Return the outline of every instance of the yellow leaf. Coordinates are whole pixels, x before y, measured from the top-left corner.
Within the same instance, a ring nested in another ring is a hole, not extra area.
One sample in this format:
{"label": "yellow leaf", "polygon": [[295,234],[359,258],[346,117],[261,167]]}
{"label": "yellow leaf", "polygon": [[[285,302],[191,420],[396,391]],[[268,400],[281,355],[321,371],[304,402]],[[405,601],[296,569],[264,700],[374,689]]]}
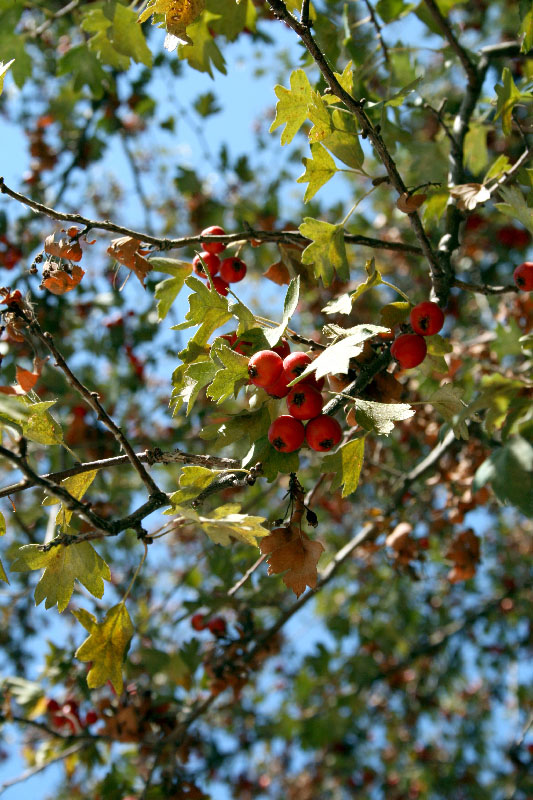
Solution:
{"label": "yellow leaf", "polygon": [[90,634],[76,651],[75,657],[84,662],[92,662],[92,666],[87,676],[87,683],[90,688],[98,688],[110,680],[117,694],[121,694],[123,689],[122,665],[126,655],[134,630],[129,614],[124,603],[122,602],[108,610],[102,623],[98,623],[96,617],[83,609],[72,612]]}
{"label": "yellow leaf", "polygon": [[[66,489],[75,499],[80,501],[94,480],[98,472],[97,470],[93,470],[86,473],[84,473],[67,478],[60,483],[61,487]],[[65,528],[69,525],[73,512],[62,505],[56,518],[56,524]],[[55,505],[60,501],[54,496],[45,498],[42,505]]]}

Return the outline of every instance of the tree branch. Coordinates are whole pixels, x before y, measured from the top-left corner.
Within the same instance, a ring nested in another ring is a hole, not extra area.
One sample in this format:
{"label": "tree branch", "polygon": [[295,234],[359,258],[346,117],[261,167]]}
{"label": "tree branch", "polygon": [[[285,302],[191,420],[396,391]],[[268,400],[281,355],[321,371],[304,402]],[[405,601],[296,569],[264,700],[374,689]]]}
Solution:
{"label": "tree branch", "polygon": [[[91,230],[102,230],[130,237],[151,245],[156,249],[164,251],[192,246],[199,248],[202,242],[223,242],[225,245],[255,240],[267,243],[279,243],[304,247],[311,241],[297,231],[268,231],[251,229],[230,234],[207,236],[196,235],[171,239],[163,237],[158,237],[121,226],[108,220],[92,220],[79,214],[61,212],[40,203],[8,187],[0,176],[0,192],[9,196],[39,213],[59,221],[79,224],[85,227],[85,234]],[[384,241],[360,235],[345,233],[345,242],[352,244],[418,255],[422,254],[422,250],[417,246],[391,241]]]}
{"label": "tree branch", "polygon": [[[368,137],[376,152],[385,167],[391,184],[399,195],[406,193],[407,189],[377,127],[373,126],[363,108],[364,101],[354,99],[340,84],[308,28],[304,26],[290,14],[282,0],[269,0],[269,4],[278,18],[295,31],[315,61],[331,91],[346,107],[358,121],[362,130],[362,135]],[[440,303],[445,304],[449,293],[451,277],[434,251],[418,214],[415,210],[407,215],[422,252],[428,261],[433,286]]]}
{"label": "tree branch", "polygon": [[459,59],[467,75],[469,84],[473,86],[477,84],[478,75],[477,68],[467,52],[458,41],[447,19],[445,18],[434,0],[425,0],[425,3],[434,21],[444,37]]}
{"label": "tree branch", "polygon": [[0,785],[0,795],[4,793],[8,788],[25,781],[37,774],[43,771],[51,765],[63,760],[87,747],[87,742],[82,742],[71,746],[71,747],[64,750],[56,756],[41,764],[38,764],[30,768],[17,777],[6,780],[3,784]]}
{"label": "tree branch", "polygon": [[519,291],[518,287],[514,285],[494,286],[483,284],[476,284],[455,279],[453,285],[453,286],[470,292],[488,295],[496,295],[508,293],[516,293]]}

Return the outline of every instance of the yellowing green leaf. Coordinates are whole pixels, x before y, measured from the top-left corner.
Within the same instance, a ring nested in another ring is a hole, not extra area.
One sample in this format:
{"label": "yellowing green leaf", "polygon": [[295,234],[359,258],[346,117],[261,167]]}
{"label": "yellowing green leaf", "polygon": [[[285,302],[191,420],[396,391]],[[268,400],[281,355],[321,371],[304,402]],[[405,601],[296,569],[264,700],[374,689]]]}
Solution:
{"label": "yellowing green leaf", "polygon": [[308,136],[310,143],[316,143],[321,141],[329,134],[333,132],[333,125],[331,116],[327,106],[319,94],[313,90],[313,98],[308,108],[308,116],[313,125]]}
{"label": "yellowing green leaf", "polygon": [[364,457],[364,437],[350,441],[343,445],[334,453],[325,456],[322,463],[322,470],[324,473],[331,472],[335,474],[331,484],[331,492],[342,486],[342,497],[346,497],[357,489]]}
{"label": "yellowing green leaf", "polygon": [[352,115],[343,113],[337,109],[333,109],[331,118],[333,130],[322,139],[322,144],[344,163],[348,166],[357,170],[361,170],[364,160],[364,154],[359,139],[356,126],[355,121]]}
{"label": "yellowing green leaf", "polygon": [[41,550],[39,545],[30,544],[19,548],[11,567],[13,572],[23,572],[29,570],[45,569],[35,590],[35,601],[37,606],[44,600],[47,609],[57,604],[59,613],[67,607],[73,592],[76,579],[96,597],[101,598],[104,592],[104,580],[110,580],[110,571],[108,565],[96,552],[89,542],[81,542],[67,546],[58,545],[45,552]]}
{"label": "yellowing green leaf", "polygon": [[313,265],[316,277],[322,279],[325,286],[329,286],[333,280],[336,271],[339,280],[349,280],[349,268],[346,254],[344,238],[344,230],[342,225],[335,225],[307,217],[299,228],[300,233],[311,241],[302,254],[302,263]]}
{"label": "yellowing green leaf", "polygon": [[389,328],[392,328],[396,325],[406,321],[409,315],[411,306],[409,302],[405,301],[394,301],[383,307],[380,311],[381,320],[383,324]]}
{"label": "yellowing green leaf", "polygon": [[158,283],[155,288],[155,297],[158,302],[157,309],[159,322],[165,318],[174,301],[184,286],[186,278],[190,276],[192,271],[192,264],[172,259],[160,258],[155,258],[150,260],[150,264],[153,270],[166,272],[173,276]]}
{"label": "yellowing green leaf", "polygon": [[215,345],[212,346],[212,358],[215,358],[222,363],[223,368],[217,370],[213,380],[207,390],[207,395],[218,404],[235,394],[235,387],[239,382],[248,380],[248,366],[249,358],[238,353],[233,350],[222,340],[218,339]]}
{"label": "yellowing green leaf", "polygon": [[257,539],[266,536],[269,532],[263,525],[265,518],[238,513],[241,507],[236,504],[227,504],[216,509],[210,517],[198,515],[198,521],[204,531],[214,543],[226,546],[237,540],[246,544],[257,546]]}
{"label": "yellowing green leaf", "polygon": [[[60,485],[68,491],[76,499],[80,500],[84,495],[94,480],[99,471],[93,470],[88,472],[70,477],[62,481]],[[56,519],[56,524],[65,528],[69,525],[73,512],[62,505]],[[44,498],[43,505],[54,505],[60,502],[57,498],[52,496]]]}
{"label": "yellowing green leaf", "polygon": [[[219,470],[212,470],[208,468],[200,466],[184,466],[179,481],[180,489],[173,493],[169,499],[173,507],[179,506],[183,503],[198,496],[205,488],[210,485],[220,472]],[[164,513],[171,514],[175,512],[171,509]]]}
{"label": "yellowing green leaf", "polygon": [[57,421],[49,413],[48,409],[55,404],[55,401],[48,401],[33,403],[25,398],[20,398],[26,402],[29,414],[28,417],[22,424],[24,436],[33,441],[45,445],[62,443],[63,439],[63,435],[61,427]]}
{"label": "yellowing green leaf", "polygon": [[289,144],[308,117],[308,109],[314,98],[314,92],[305,73],[301,68],[292,72],[290,79],[290,90],[278,84],[274,90],[278,100],[276,108],[276,116],[270,128],[270,133],[281,125],[286,124],[281,136],[281,145]]}
{"label": "yellowing green leaf", "polygon": [[407,404],[380,403],[371,401],[363,400],[359,398],[355,400],[355,412],[358,423],[367,430],[374,431],[378,434],[388,435],[394,429],[394,422],[410,418],[414,415],[415,411]]}
{"label": "yellowing green leaf", "polygon": [[499,191],[500,195],[504,198],[505,203],[497,203],[495,207],[502,213],[520,222],[533,234],[533,209],[529,208],[523,195],[519,189],[515,187],[500,186]]}
{"label": "yellowing green leaf", "polygon": [[176,381],[172,396],[172,403],[175,407],[175,412],[180,408],[183,403],[187,403],[187,416],[191,411],[195,401],[200,391],[212,381],[216,374],[217,370],[217,366],[210,360],[206,360],[187,365],[182,366],[186,368],[178,385]]}
{"label": "yellowing green leaf", "polygon": [[198,345],[205,345],[214,331],[230,319],[232,315],[228,307],[228,300],[215,291],[210,291],[202,281],[190,276],[185,282],[187,286],[193,290],[189,297],[190,308],[185,317],[186,321],[172,328],[174,330],[185,329],[197,325],[201,326],[193,338]]}
{"label": "yellowing green leaf", "polygon": [[15,59],[12,59],[6,63],[0,62],[0,96],[3,91],[3,87],[5,76],[10,67],[14,63]]}
{"label": "yellowing green leaf", "polygon": [[74,615],[90,634],[75,653],[75,657],[84,662],[92,662],[92,666],[87,676],[87,683],[89,688],[98,688],[110,680],[117,694],[121,695],[123,687],[122,665],[126,655],[134,630],[129,614],[124,603],[122,602],[108,610],[102,623],[98,623],[96,617],[83,609],[73,611]]}
{"label": "yellowing green leaf", "polygon": [[347,335],[321,352],[319,356],[302,372],[301,378],[308,374],[315,372],[317,379],[328,374],[344,374],[348,372],[350,359],[359,355],[362,351],[366,340],[381,332],[387,332],[386,328],[374,325],[359,325],[346,331]]}
{"label": "yellowing green leaf", "polygon": [[334,161],[328,153],[326,149],[319,144],[311,144],[311,158],[303,158],[303,163],[305,167],[305,173],[300,176],[297,180],[298,183],[308,183],[304,196],[304,202],[308,203],[316,193],[337,171]]}
{"label": "yellowing green leaf", "polygon": [[514,106],[522,100],[523,94],[519,91],[514,82],[511,72],[508,67],[504,67],[502,74],[502,84],[496,84],[494,88],[497,95],[497,109],[495,119],[502,118],[502,125],[503,133],[507,136],[511,134],[512,128],[512,113]]}
{"label": "yellowing green leaf", "polygon": [[[213,67],[223,74],[226,74],[225,60],[220,50],[216,44],[209,29],[209,23],[205,13],[201,18],[187,27],[187,37],[190,43],[178,46],[178,54],[180,59],[184,59],[188,61],[190,66],[200,72],[206,72],[213,78]],[[182,40],[184,36],[179,36]]]}

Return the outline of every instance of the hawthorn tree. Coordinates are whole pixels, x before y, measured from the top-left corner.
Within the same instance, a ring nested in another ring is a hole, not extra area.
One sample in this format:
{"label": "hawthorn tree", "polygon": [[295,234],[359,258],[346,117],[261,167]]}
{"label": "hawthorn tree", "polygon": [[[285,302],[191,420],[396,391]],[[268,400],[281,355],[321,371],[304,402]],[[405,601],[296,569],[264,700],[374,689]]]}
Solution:
{"label": "hawthorn tree", "polygon": [[[530,668],[533,487],[533,249],[532,88],[533,7],[530,3],[379,0],[239,0],[71,0],[0,0],[0,106],[7,133],[1,159],[0,249],[2,312],[0,412],[2,479],[2,661],[0,723],[5,734],[1,792],[20,797],[21,784],[54,763],[56,774],[40,796],[110,800],[173,798],[386,798],[531,798],[533,699]],[[218,80],[235,66],[242,51],[263,93],[261,116],[254,120],[255,149],[244,153],[233,124],[219,129],[224,107]],[[22,137],[31,160],[6,181]],[[183,101],[200,72],[213,78],[212,88]],[[28,766],[16,772],[12,759],[19,745]],[[188,141],[202,154],[190,160],[182,150]]]}

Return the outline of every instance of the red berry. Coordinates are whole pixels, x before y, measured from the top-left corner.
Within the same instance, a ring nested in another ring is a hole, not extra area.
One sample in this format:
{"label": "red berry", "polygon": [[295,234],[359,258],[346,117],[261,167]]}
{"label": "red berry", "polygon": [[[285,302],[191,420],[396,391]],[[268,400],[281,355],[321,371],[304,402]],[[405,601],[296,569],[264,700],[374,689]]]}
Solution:
{"label": "red berry", "polygon": [[271,385],[264,387],[266,392],[270,395],[277,398],[282,398],[288,395],[290,390],[285,380],[283,373],[281,375],[275,383]]}
{"label": "red berry", "polygon": [[311,358],[304,352],[295,352],[286,357],[283,362],[283,367],[284,375],[288,383],[289,383],[301,375],[304,370],[311,362]]}
{"label": "red berry", "polygon": [[290,353],[290,345],[288,341],[284,338],[282,338],[278,345],[272,348],[273,351],[279,354],[282,359],[285,359]]}
{"label": "red berry", "polygon": [[511,224],[500,228],[496,235],[500,243],[506,247],[512,247],[518,249],[526,248],[531,240],[531,234],[526,230],[517,228]]}
{"label": "red berry", "polygon": [[[212,243],[201,242],[201,245],[204,251],[215,255],[221,252],[225,249],[225,244],[221,242],[210,242]],[[224,235],[225,233],[224,229],[219,226],[211,226],[201,231],[201,236],[220,235]]]}
{"label": "red berry", "polygon": [[201,631],[205,629],[207,625],[205,615],[200,613],[195,613],[191,618],[191,625],[195,631]]}
{"label": "red berry", "polygon": [[257,386],[264,387],[272,385],[278,381],[283,369],[283,361],[279,355],[270,350],[262,350],[254,354],[250,359],[248,367],[248,372],[252,383]]}
{"label": "red berry", "polygon": [[97,722],[98,718],[99,718],[97,713],[92,710],[87,713],[85,720],[85,726],[89,726]]}
{"label": "red berry", "polygon": [[268,435],[269,441],[275,449],[281,452],[288,453],[298,450],[304,442],[305,436],[305,429],[302,422],[289,415],[282,415],[273,421],[269,428]]}
{"label": "red berry", "polygon": [[203,259],[211,276],[217,275],[220,265],[220,259],[215,255],[206,251],[204,251],[195,256],[192,262],[194,272],[200,277],[204,279],[208,277],[204,269],[202,262]]}
{"label": "red berry", "polygon": [[425,336],[434,335],[440,331],[444,323],[444,314],[441,308],[435,303],[431,301],[425,301],[413,307],[410,313],[410,319],[411,325],[415,333]]}
{"label": "red berry", "polygon": [[514,269],[513,275],[515,283],[520,290],[525,291],[533,291],[533,262],[524,262]]}
{"label": "red berry", "polygon": [[249,341],[244,340],[240,339],[234,347],[235,352],[240,353],[238,354],[249,356],[252,348],[253,350],[253,343]]}
{"label": "red berry", "polygon": [[212,634],[217,635],[225,635],[227,627],[225,620],[219,616],[214,618],[210,620],[207,626]]}
{"label": "red berry", "polygon": [[[213,285],[215,289],[219,294],[223,296],[227,296],[229,289],[229,285],[219,276],[213,277]],[[207,285],[210,290],[211,286],[209,281],[208,281]]]}
{"label": "red berry", "polygon": [[60,705],[57,701],[53,699],[49,699],[46,705],[46,709],[48,713],[52,713],[56,712],[60,709]]}
{"label": "red berry", "polygon": [[406,369],[418,366],[424,359],[427,353],[427,346],[424,337],[414,334],[401,334],[393,343],[390,350],[391,354],[399,363],[402,368]]}
{"label": "red berry", "polygon": [[332,417],[327,415],[320,415],[311,420],[306,426],[305,434],[308,445],[315,451],[327,451],[338,445],[342,438],[342,430],[338,421]]}
{"label": "red berry", "polygon": [[230,347],[233,347],[237,339],[237,335],[234,331],[233,333],[221,335],[220,337],[228,342]]}
{"label": "red berry", "polygon": [[319,391],[308,384],[302,382],[292,388],[287,398],[287,403],[289,414],[297,419],[304,420],[308,420],[318,416],[322,410],[323,404],[323,398]]}
{"label": "red berry", "polygon": [[245,262],[238,258],[234,257],[230,257],[223,260],[220,267],[220,276],[228,283],[233,283],[241,280],[246,276],[247,268]]}

